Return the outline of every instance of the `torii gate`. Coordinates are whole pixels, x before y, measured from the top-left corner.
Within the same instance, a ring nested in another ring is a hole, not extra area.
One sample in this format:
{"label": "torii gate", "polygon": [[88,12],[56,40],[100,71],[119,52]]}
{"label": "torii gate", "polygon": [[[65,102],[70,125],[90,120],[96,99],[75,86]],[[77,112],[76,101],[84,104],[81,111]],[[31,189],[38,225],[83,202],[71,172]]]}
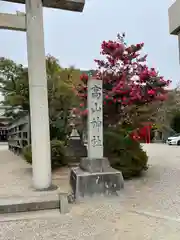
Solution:
{"label": "torii gate", "polygon": [[179,49],[179,62],[180,60],[180,0],[176,0],[171,6],[168,10],[169,18],[169,28],[170,34],[175,35],[179,36],[178,37]]}
{"label": "torii gate", "polygon": [[7,2],[21,3],[26,5],[26,14],[6,14],[0,13],[0,29],[7,29],[19,31],[26,31],[27,35],[27,48],[28,62],[29,80],[30,102],[31,125],[32,147],[32,151],[33,185],[36,190],[47,190],[51,188],[52,179],[51,174],[51,167],[50,144],[49,122],[47,88],[46,64],[45,61],[44,36],[43,25],[43,12],[42,14],[43,6],[79,12],[82,12],[85,4],[85,0],[3,0]]}

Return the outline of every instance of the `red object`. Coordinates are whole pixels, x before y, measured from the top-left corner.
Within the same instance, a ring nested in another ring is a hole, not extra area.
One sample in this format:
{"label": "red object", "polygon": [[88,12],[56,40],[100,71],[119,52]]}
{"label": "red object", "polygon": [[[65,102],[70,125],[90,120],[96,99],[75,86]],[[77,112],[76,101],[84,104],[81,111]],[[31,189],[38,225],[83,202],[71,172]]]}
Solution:
{"label": "red object", "polygon": [[88,81],[88,75],[87,74],[83,74],[80,76],[80,80],[83,81]]}
{"label": "red object", "polygon": [[145,123],[147,124],[143,127],[134,131],[131,135],[132,138],[137,141],[140,140],[144,140],[148,145],[151,141],[150,137],[150,133],[152,126],[152,124],[150,123]]}
{"label": "red object", "polygon": [[146,125],[139,130],[139,136],[140,136],[142,140],[143,138],[145,142],[149,144],[151,140],[150,137],[150,133],[152,126],[150,123]]}

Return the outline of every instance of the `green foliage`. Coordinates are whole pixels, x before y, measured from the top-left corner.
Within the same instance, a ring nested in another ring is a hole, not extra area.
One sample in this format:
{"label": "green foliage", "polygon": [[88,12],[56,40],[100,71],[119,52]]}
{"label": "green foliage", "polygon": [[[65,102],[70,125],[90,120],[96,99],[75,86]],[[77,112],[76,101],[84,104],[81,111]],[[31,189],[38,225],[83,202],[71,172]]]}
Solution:
{"label": "green foliage", "polygon": [[[66,141],[68,130],[68,122],[69,118],[70,110],[71,109],[79,104],[79,100],[76,96],[73,90],[73,86],[79,83],[80,75],[80,70],[72,67],[64,69],[61,67],[57,59],[49,55],[46,58],[46,66],[47,74],[48,90],[49,112],[51,139],[56,139]],[[4,98],[3,104],[11,107],[6,110],[5,115],[15,118],[21,116],[23,110],[29,112],[30,107],[29,104],[29,92],[28,73],[28,69],[8,59],[0,58],[0,90],[3,94]]]}
{"label": "green foliage", "polygon": [[32,164],[32,158],[31,145],[28,145],[24,147],[22,153],[23,156],[26,161],[30,164]]}
{"label": "green foliage", "polygon": [[175,89],[169,90],[168,89],[167,95],[167,99],[160,104],[156,109],[156,118],[154,122],[158,129],[159,130],[163,132],[165,131],[163,130],[170,132],[174,132],[172,131],[176,129],[176,127],[172,125],[174,125],[174,117],[178,114],[180,106],[180,88],[178,85]]}
{"label": "green foliage", "polygon": [[0,90],[4,98],[3,104],[6,105],[10,106],[10,108],[6,109],[6,116],[16,117],[18,115],[16,110],[16,112],[15,113],[14,109],[25,110],[29,110],[29,101],[28,80],[28,73],[26,68],[23,68],[23,66],[12,61],[8,59],[2,58],[0,58]]}
{"label": "green foliage", "polygon": [[[51,143],[51,160],[52,168],[55,168],[66,164],[65,147],[63,142],[58,140],[52,140]],[[27,146],[23,149],[23,153],[22,153],[25,160],[30,164],[32,164],[32,157],[31,146]]]}
{"label": "green foliage", "polygon": [[73,69],[73,67],[72,67],[68,69],[62,69],[58,64],[57,60],[52,57],[49,56],[47,59],[48,86],[49,108],[50,125],[51,139],[52,139],[56,138],[60,140],[65,141],[67,140],[68,130],[69,125],[68,124],[69,119],[70,115],[70,109],[71,109],[78,104],[78,101],[76,95],[75,95],[73,90],[73,86],[77,80],[75,79],[79,78],[80,72],[79,70]]}
{"label": "green foliage", "polygon": [[172,118],[171,125],[172,129],[177,133],[180,133],[180,113],[178,110],[175,114],[174,112],[174,117]]}
{"label": "green foliage", "polygon": [[121,171],[125,179],[137,176],[139,176],[142,172],[143,171],[147,169],[147,164],[148,158],[146,154],[143,150],[139,142],[132,140],[127,134],[126,130],[122,130],[120,131],[116,130],[112,130],[112,131],[105,132],[104,137],[104,151],[105,156],[109,158],[112,167],[113,167]]}
{"label": "green foliage", "polygon": [[51,154],[52,168],[58,167],[64,165],[65,165],[66,161],[65,147],[63,142],[61,141],[56,140],[52,140],[51,143]]}

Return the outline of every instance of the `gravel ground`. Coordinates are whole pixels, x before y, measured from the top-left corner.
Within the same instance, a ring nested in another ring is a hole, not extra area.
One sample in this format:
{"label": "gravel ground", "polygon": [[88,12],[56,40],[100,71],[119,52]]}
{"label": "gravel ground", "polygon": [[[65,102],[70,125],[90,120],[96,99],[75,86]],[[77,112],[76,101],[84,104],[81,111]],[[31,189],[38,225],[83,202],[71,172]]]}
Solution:
{"label": "gravel ground", "polygon": [[[24,161],[20,156],[15,155],[11,152],[7,150],[7,145],[0,145],[0,198],[15,197],[27,196],[31,196],[36,195],[32,187],[32,171],[31,166]],[[62,168],[53,173],[53,184],[59,186],[61,186],[60,191],[64,192],[68,192],[70,191],[69,182],[69,169],[65,168]]]}
{"label": "gravel ground", "polygon": [[42,212],[0,216],[0,239],[5,240],[37,240],[51,240],[55,239],[74,240],[104,240],[108,239],[117,240],[125,239],[132,240],[170,240],[180,240],[180,189],[179,185],[180,167],[180,147],[163,145],[164,144],[150,144],[143,146],[149,156],[149,170],[142,178],[131,181],[127,181],[120,197],[112,197],[88,199],[81,204],[73,205],[70,213],[66,215],[61,215],[56,211]]}

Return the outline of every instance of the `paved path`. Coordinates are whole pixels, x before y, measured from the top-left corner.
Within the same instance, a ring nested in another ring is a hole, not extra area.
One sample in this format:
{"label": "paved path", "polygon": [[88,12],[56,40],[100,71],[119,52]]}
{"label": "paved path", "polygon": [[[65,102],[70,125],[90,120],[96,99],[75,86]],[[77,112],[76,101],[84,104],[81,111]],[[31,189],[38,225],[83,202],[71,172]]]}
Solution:
{"label": "paved path", "polygon": [[[144,145],[148,153],[150,166],[148,172],[140,179],[126,182],[125,187],[120,197],[113,198],[111,197],[107,198],[89,199],[84,203],[77,205],[73,205],[71,212],[66,215],[60,215],[57,211],[32,213],[24,214],[0,216],[0,239],[7,240],[36,240],[64,239],[71,240],[119,240],[123,239],[134,240],[180,240],[180,230],[180,147],[157,144]],[[3,189],[1,182],[3,176],[0,176],[0,196]],[[6,165],[0,153],[0,160],[4,163],[1,165]],[[19,178],[18,183],[23,187],[22,183]],[[3,154],[10,154],[5,151]],[[0,168],[0,175],[3,173]],[[18,162],[18,158],[13,160]],[[4,173],[4,178],[8,175]]]}
{"label": "paved path", "polygon": [[[39,193],[34,192],[34,191],[32,187],[32,170],[31,165],[27,164],[23,159],[9,151],[7,145],[0,145],[0,198],[14,197],[25,196],[30,196],[38,194]],[[69,177],[69,173],[68,169],[65,168],[57,171],[53,173],[53,184],[60,186],[61,186],[61,191],[69,191],[69,186],[68,181]]]}

